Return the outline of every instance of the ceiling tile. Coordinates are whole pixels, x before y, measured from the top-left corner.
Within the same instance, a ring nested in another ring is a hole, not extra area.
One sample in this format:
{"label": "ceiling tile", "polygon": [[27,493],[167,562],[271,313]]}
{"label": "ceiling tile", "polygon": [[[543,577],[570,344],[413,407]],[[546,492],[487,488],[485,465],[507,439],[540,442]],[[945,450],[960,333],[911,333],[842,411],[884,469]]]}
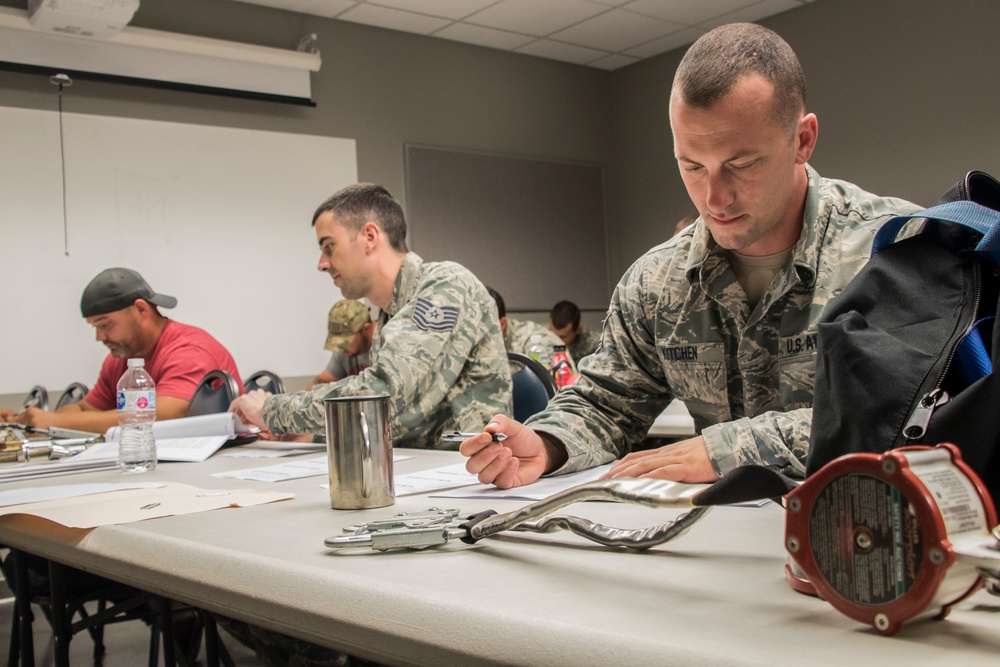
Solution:
{"label": "ceiling tile", "polygon": [[560,30],[609,10],[608,6],[585,0],[504,0],[469,17],[464,22],[537,36],[545,36],[555,31]]}
{"label": "ceiling tile", "polygon": [[432,36],[494,48],[509,50],[513,50],[536,39],[530,36],[460,23],[455,23],[434,33]]}
{"label": "ceiling tile", "polygon": [[532,42],[515,50],[519,53],[579,64],[586,64],[608,54],[604,52],[568,44],[543,39]]}
{"label": "ceiling tile", "polygon": [[366,0],[371,4],[433,16],[456,20],[461,19],[494,4],[497,0]]}
{"label": "ceiling tile", "polygon": [[683,29],[683,25],[665,22],[618,9],[615,9],[548,36],[560,41],[612,51],[618,51],[650,41],[666,33],[674,32]]}
{"label": "ceiling tile", "polygon": [[710,21],[705,22],[700,26],[709,30],[724,24],[736,22],[753,22],[794,8],[801,7],[802,4],[793,0],[764,0],[753,5],[719,17]]}
{"label": "ceiling tile", "polygon": [[655,18],[683,24],[693,26],[713,18],[739,10],[751,5],[757,4],[761,0],[699,0],[695,2],[688,0],[635,0],[626,7],[627,10]]}
{"label": "ceiling tile", "polygon": [[428,34],[442,28],[451,22],[447,20],[366,4],[361,4],[336,17],[342,20],[395,30],[421,34]]}
{"label": "ceiling tile", "polygon": [[626,56],[619,54],[613,54],[589,63],[587,65],[611,71],[629,65],[639,62],[640,59]]}
{"label": "ceiling tile", "polygon": [[295,0],[296,7],[295,11],[297,11],[324,17],[331,18],[335,17],[359,3],[349,0]]}
{"label": "ceiling tile", "polygon": [[628,49],[622,50],[624,54],[644,59],[691,44],[706,32],[697,28],[686,28],[680,31]]}

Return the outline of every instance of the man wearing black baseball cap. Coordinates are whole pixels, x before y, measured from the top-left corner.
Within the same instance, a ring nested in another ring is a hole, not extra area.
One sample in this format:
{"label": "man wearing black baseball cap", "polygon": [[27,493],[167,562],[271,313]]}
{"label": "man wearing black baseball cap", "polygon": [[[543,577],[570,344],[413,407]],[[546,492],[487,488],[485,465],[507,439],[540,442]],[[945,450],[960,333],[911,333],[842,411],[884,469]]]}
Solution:
{"label": "man wearing black baseball cap", "polygon": [[229,352],[204,330],[171,320],[160,313],[158,308],[174,308],[177,304],[176,298],[156,293],[137,271],[125,268],[111,268],[100,272],[84,289],[80,304],[82,316],[95,328],[97,341],[102,343],[111,351],[102,366],[97,382],[82,401],[51,412],[32,407],[17,415],[0,409],[0,421],[13,421],[41,428],[55,426],[102,433],[117,423],[116,390],[118,381],[126,369],[127,359],[141,357],[156,386],[156,403],[157,421],[185,416],[195,388],[207,371],[219,369],[227,371],[242,385],[235,362]]}

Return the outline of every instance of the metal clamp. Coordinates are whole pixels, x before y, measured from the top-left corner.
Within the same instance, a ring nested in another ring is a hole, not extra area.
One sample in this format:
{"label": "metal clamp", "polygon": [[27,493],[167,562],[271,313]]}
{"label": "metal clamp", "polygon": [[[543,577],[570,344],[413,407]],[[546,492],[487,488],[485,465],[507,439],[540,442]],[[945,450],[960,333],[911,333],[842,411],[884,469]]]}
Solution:
{"label": "metal clamp", "polygon": [[430,508],[426,512],[409,514],[401,513],[388,518],[379,519],[360,524],[348,526],[343,529],[344,535],[326,538],[324,545],[333,548],[345,548],[369,546],[374,550],[382,551],[401,548],[420,549],[444,544],[450,540],[459,539],[467,534],[467,530],[459,526],[463,522],[458,509],[448,509]]}

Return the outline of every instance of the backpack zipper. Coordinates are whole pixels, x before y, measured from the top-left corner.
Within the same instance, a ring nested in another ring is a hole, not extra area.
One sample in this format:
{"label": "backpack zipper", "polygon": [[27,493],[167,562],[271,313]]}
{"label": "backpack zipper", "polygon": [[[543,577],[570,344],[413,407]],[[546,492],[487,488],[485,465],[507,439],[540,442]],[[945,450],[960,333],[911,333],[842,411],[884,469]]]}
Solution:
{"label": "backpack zipper", "polygon": [[947,403],[950,399],[949,393],[941,387],[954,358],[956,352],[960,343],[976,324],[979,310],[981,294],[981,268],[979,258],[974,258],[972,262],[973,304],[969,319],[969,324],[963,329],[962,333],[951,342],[950,350],[931,390],[922,396],[912,411],[902,430],[902,434],[907,444],[914,442],[926,434],[930,421],[936,409]]}

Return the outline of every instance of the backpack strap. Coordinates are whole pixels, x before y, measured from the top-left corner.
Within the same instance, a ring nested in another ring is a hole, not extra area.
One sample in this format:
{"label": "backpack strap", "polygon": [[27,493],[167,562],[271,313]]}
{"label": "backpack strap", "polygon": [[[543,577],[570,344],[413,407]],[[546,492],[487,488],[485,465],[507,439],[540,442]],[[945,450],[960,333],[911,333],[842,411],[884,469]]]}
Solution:
{"label": "backpack strap", "polygon": [[910,215],[893,217],[883,224],[876,234],[872,248],[872,255],[895,242],[896,236],[902,227],[911,219],[930,218],[959,224],[981,233],[983,237],[974,250],[1000,266],[1000,212],[970,201],[956,201],[937,205]]}

